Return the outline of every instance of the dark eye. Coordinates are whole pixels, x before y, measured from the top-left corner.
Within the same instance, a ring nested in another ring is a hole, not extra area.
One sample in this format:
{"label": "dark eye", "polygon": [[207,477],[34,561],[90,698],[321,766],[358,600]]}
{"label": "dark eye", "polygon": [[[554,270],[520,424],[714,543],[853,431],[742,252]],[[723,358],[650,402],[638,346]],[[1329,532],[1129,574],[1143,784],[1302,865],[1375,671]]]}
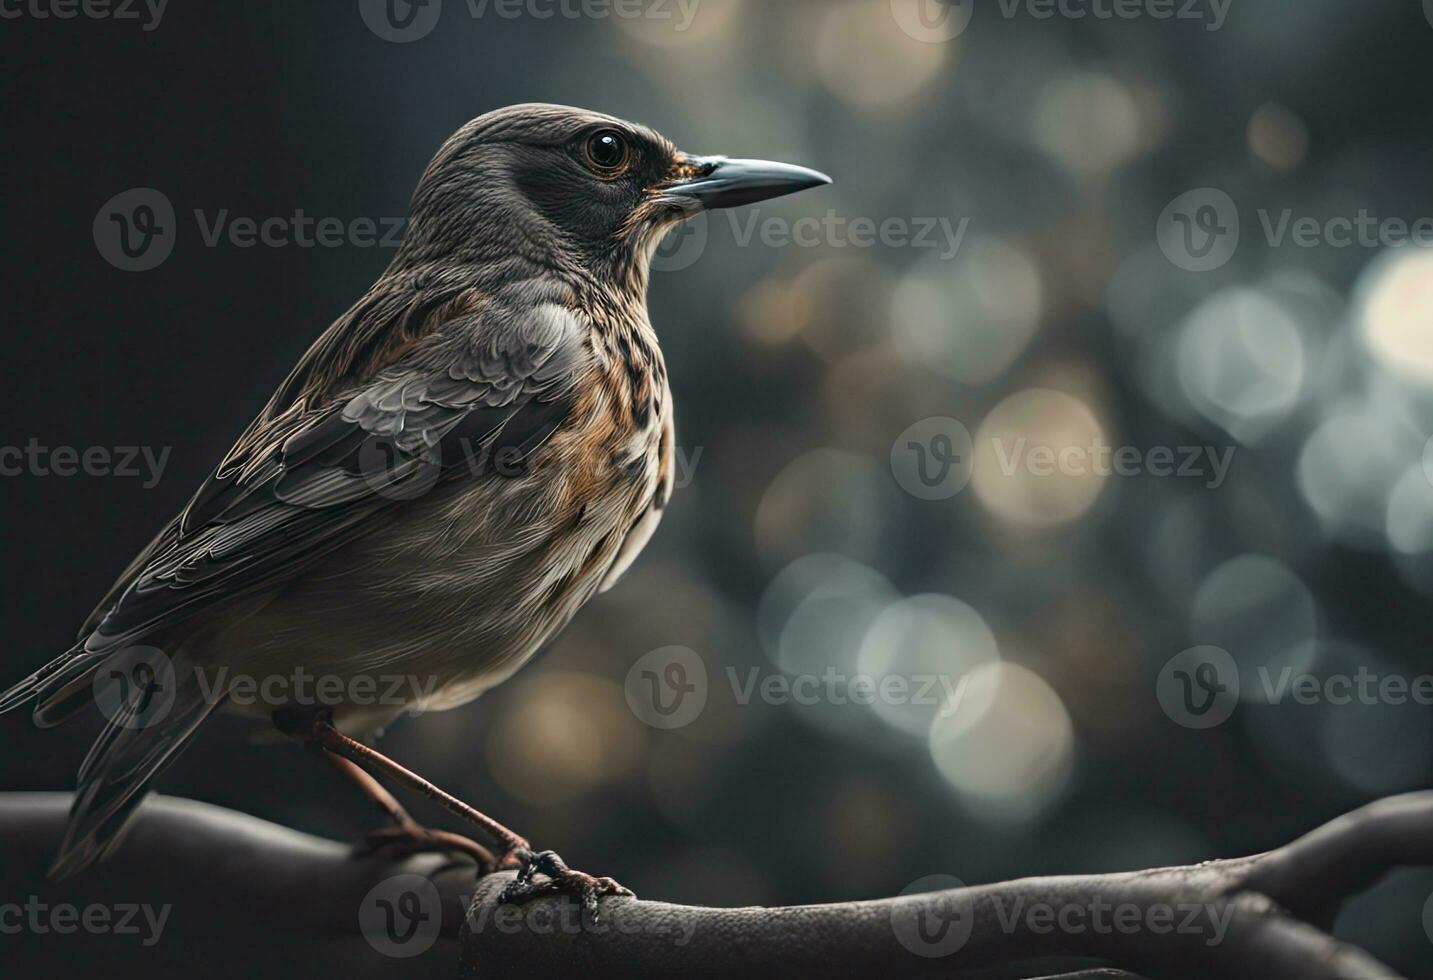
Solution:
{"label": "dark eye", "polygon": [[616,131],[605,130],[592,135],[586,142],[584,151],[588,164],[602,176],[614,176],[620,173],[627,167],[631,154],[629,145],[624,137]]}

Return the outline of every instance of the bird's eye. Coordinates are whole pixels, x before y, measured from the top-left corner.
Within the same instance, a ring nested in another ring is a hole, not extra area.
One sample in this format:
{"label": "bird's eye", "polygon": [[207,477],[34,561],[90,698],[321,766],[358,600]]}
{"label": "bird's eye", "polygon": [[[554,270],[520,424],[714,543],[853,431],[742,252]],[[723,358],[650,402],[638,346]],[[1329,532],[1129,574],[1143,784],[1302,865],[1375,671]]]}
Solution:
{"label": "bird's eye", "polygon": [[614,176],[626,169],[631,155],[628,142],[619,132],[606,130],[595,134],[588,139],[584,148],[586,159],[590,166],[602,176]]}

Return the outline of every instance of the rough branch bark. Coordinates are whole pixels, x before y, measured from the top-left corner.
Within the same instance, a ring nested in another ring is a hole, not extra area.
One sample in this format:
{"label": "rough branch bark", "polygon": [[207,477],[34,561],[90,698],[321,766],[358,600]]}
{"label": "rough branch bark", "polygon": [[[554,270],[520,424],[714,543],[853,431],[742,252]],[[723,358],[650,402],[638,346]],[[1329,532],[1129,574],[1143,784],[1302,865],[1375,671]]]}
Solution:
{"label": "rough branch bark", "polygon": [[[429,855],[392,863],[379,858],[354,858],[347,847],[213,807],[163,797],[150,802],[115,858],[94,872],[57,885],[43,877],[63,823],[68,797],[56,794],[0,794],[0,905],[34,899],[49,904],[148,904],[171,907],[161,940],[146,948],[136,936],[23,931],[3,937],[7,963],[21,975],[79,975],[102,965],[107,976],[155,976],[186,969],[210,978],[263,974],[362,977],[582,977],[595,978],[739,977],[743,980],[798,976],[970,978],[1068,976],[1173,978],[1244,977],[1279,980],[1396,976],[1363,952],[1324,933],[1343,901],[1395,866],[1433,864],[1433,792],[1374,803],[1267,854],[1190,866],[1112,875],[1031,879],[880,901],[786,908],[705,909],[626,899],[605,899],[600,922],[584,921],[567,899],[548,899],[520,909],[495,903],[509,873],[475,880],[473,866]],[[403,872],[431,879],[443,929],[426,952],[410,959],[384,956],[360,933],[359,910],[375,886]],[[1174,909],[1169,928],[1100,929],[1052,927],[1028,912],[1039,906],[1083,912],[1120,908],[1141,924]],[[952,952],[931,941],[947,922],[970,928],[969,938]],[[922,914],[929,928],[923,939],[911,931]]]}

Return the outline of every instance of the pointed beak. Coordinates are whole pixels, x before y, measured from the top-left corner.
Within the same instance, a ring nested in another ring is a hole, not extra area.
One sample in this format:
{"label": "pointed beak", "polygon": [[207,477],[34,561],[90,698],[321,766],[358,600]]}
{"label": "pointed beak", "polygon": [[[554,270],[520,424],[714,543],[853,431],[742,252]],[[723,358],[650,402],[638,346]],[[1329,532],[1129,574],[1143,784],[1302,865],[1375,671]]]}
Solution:
{"label": "pointed beak", "polygon": [[663,189],[665,194],[699,210],[713,210],[743,206],[788,195],[807,189],[832,183],[831,178],[817,171],[793,165],[761,160],[731,159],[723,157],[688,157],[687,164],[695,169],[695,175]]}

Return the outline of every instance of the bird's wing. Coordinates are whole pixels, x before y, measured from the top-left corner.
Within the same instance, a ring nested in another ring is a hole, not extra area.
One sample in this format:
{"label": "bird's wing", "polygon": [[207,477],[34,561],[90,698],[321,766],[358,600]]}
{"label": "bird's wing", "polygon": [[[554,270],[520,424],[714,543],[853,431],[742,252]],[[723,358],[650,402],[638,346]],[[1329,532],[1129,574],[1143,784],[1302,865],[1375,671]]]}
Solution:
{"label": "bird's wing", "polygon": [[[493,303],[474,288],[470,272],[464,268],[431,265],[385,273],[371,290],[322,334],[297,363],[264,408],[243,433],[185,511],[172,518],[122,572],[79,629],[78,640],[84,642],[153,559],[172,548],[180,536],[197,528],[204,502],[233,483],[231,478],[271,450],[277,433],[285,431],[312,417],[311,405],[325,404],[396,362],[412,346],[451,319],[479,313],[482,306]],[[543,299],[568,299],[554,295],[530,295],[529,306]],[[531,283],[518,283],[513,292],[531,287]]]}
{"label": "bird's wing", "polygon": [[230,455],[200,489],[186,509],[155,542],[141,566],[83,643],[88,659],[184,621],[199,610],[237,597],[271,593],[327,554],[358,537],[369,519],[429,491],[439,481],[485,478],[466,465],[476,447],[514,459],[533,453],[562,423],[572,408],[576,381],[590,356],[579,314],[553,303],[514,309],[493,305],[473,316],[451,322],[369,382],[319,410],[299,403],[250,431],[244,452]]}

